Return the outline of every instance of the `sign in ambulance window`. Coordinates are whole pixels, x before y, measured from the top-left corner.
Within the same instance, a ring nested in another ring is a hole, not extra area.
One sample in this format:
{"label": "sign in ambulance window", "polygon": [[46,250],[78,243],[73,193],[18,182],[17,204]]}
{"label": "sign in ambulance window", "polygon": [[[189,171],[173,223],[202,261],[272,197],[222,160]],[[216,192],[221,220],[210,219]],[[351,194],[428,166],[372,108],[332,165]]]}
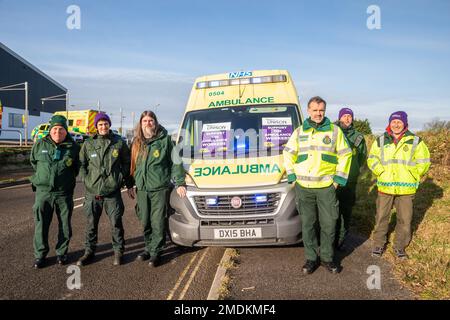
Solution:
{"label": "sign in ambulance window", "polygon": [[201,147],[200,151],[203,153],[207,152],[211,154],[218,152],[222,152],[227,150],[230,140],[230,136],[231,122],[224,122],[220,123],[211,123],[203,124],[202,130],[201,143]]}
{"label": "sign in ambulance window", "polygon": [[265,147],[272,148],[277,148],[282,147],[286,144],[293,132],[292,119],[289,117],[261,117],[262,123],[261,127],[263,138],[263,143]]}

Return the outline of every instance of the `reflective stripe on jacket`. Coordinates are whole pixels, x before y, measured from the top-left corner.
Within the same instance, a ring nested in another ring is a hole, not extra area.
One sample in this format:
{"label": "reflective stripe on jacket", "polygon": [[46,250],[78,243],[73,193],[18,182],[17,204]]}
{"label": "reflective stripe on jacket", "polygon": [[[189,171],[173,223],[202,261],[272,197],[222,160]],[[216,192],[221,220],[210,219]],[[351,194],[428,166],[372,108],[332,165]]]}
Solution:
{"label": "reflective stripe on jacket", "polygon": [[414,194],[418,188],[420,179],[428,170],[430,166],[430,154],[428,148],[420,138],[409,131],[407,131],[396,146],[392,138],[387,132],[380,136],[376,140],[372,145],[367,161],[369,169],[377,176],[377,186],[379,191],[384,193],[398,195]]}

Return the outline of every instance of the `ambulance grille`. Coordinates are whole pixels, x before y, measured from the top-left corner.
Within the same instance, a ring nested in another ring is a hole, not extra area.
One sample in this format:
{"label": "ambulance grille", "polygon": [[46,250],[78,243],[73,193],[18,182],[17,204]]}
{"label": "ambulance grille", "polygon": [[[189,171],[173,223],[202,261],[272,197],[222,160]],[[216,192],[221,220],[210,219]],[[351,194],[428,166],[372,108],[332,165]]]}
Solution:
{"label": "ambulance grille", "polygon": [[[253,215],[272,214],[277,210],[281,197],[281,193],[268,193],[266,194],[224,195],[218,196],[218,201],[216,205],[206,205],[206,196],[195,196],[194,199],[199,214],[209,216],[222,216],[227,215],[231,216],[242,215]],[[242,201],[242,205],[240,208],[236,209],[231,206],[231,199],[236,196],[240,197]],[[260,196],[263,195],[267,195],[267,201],[258,203],[256,200],[256,196]]]}
{"label": "ambulance grille", "polygon": [[201,220],[201,226],[215,226],[213,227],[221,226],[228,226],[226,227],[235,226],[248,226],[269,225],[273,225],[274,223],[274,219],[254,219],[250,220]]}

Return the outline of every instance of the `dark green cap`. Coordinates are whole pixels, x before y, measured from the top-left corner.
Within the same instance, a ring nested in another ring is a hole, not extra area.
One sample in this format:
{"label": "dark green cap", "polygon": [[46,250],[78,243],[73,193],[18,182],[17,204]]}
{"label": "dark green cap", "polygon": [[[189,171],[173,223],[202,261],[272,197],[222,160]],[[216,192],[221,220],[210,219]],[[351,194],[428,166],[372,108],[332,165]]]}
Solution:
{"label": "dark green cap", "polygon": [[67,120],[64,116],[60,115],[54,115],[50,120],[50,125],[49,130],[50,130],[55,126],[60,126],[64,127],[67,132],[68,130],[67,124]]}

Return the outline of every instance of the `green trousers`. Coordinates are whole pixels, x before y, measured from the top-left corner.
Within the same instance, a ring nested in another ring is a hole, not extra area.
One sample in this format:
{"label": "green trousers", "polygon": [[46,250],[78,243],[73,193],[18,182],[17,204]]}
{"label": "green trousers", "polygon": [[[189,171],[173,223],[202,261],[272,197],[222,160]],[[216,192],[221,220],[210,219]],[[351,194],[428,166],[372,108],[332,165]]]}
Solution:
{"label": "green trousers", "polygon": [[395,205],[396,211],[396,222],[395,233],[394,248],[399,249],[405,249],[411,240],[411,226],[413,215],[413,200],[415,196],[414,194],[408,195],[391,195],[380,193],[378,193],[376,204],[377,211],[376,214],[376,222],[373,233],[373,243],[374,247],[383,247],[387,241],[387,236],[391,214],[391,210]]}
{"label": "green trousers", "polygon": [[343,243],[349,231],[353,206],[355,205],[356,199],[356,183],[347,183],[346,187],[339,187],[336,191],[337,198],[339,203],[339,216],[336,227],[336,243],[338,246]]}
{"label": "green trousers", "polygon": [[62,255],[67,254],[69,246],[70,239],[72,235],[71,220],[73,209],[73,194],[54,193],[37,189],[33,209],[35,225],[34,240],[34,252],[35,258],[45,258],[49,251],[49,247],[48,240],[49,230],[53,215],[55,211],[58,221],[58,234],[56,248],[56,255]]}
{"label": "green trousers", "polygon": [[296,183],[296,194],[298,198],[298,206],[300,210],[300,215],[302,223],[302,235],[305,251],[306,259],[315,261],[319,255],[322,262],[329,262],[333,261],[334,255],[334,245],[336,230],[336,222],[338,218],[338,204],[336,196],[336,191],[333,185],[325,188],[304,188]]}
{"label": "green trousers", "polygon": [[122,220],[122,217],[124,213],[124,206],[120,191],[108,197],[96,198],[95,195],[90,194],[86,194],[85,198],[84,207],[85,214],[87,218],[86,234],[85,239],[85,248],[86,252],[95,252],[98,239],[98,226],[101,215],[104,208],[110,222],[112,239],[112,246],[114,251],[123,253],[125,248],[124,231]]}
{"label": "green trousers", "polygon": [[156,256],[160,254],[165,244],[166,234],[166,223],[167,201],[169,194],[169,190],[167,189],[150,192],[142,191],[137,190],[137,196],[136,213],[139,219],[143,229],[144,239],[146,251],[152,256]]}

